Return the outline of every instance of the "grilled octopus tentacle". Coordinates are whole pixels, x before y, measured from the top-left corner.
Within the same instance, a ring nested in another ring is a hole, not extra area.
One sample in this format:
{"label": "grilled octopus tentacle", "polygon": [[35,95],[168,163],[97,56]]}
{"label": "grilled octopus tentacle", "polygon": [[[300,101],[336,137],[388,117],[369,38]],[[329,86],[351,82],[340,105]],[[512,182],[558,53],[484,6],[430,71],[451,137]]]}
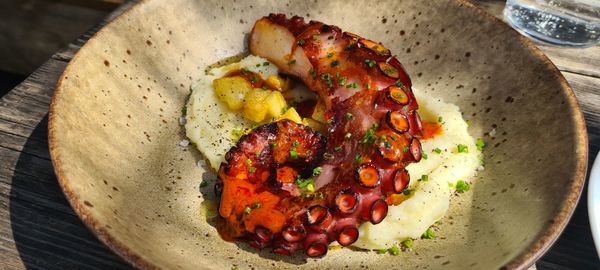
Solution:
{"label": "grilled octopus tentacle", "polygon": [[[411,178],[405,168],[409,163],[421,160],[421,122],[416,110],[418,106],[411,90],[411,81],[399,61],[382,45],[351,33],[341,31],[338,27],[313,21],[307,23],[300,17],[287,18],[280,14],[272,14],[257,21],[250,36],[250,49],[253,54],[266,58],[277,65],[282,72],[298,77],[312,90],[316,92],[327,109],[328,128],[324,137],[307,127],[285,120],[261,126],[242,138],[226,155],[227,164],[222,164],[219,173],[221,197],[219,231],[225,240],[246,239],[257,248],[272,247],[274,252],[287,255],[303,249],[309,257],[325,256],[329,242],[335,241],[344,246],[353,244],[358,238],[358,226],[364,222],[379,223],[387,216],[389,195],[403,193]],[[294,181],[314,177],[316,193],[307,193]],[[322,168],[320,174],[311,175],[316,165]]]}

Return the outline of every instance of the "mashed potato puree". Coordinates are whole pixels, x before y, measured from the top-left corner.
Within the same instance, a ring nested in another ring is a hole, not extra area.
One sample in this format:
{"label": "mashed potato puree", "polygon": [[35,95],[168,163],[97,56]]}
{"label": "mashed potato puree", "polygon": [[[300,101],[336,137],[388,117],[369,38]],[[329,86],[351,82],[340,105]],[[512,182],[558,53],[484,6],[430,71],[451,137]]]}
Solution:
{"label": "mashed potato puree", "polygon": [[[411,176],[410,187],[411,192],[407,199],[398,205],[389,207],[388,214],[384,221],[377,225],[366,222],[359,228],[360,236],[354,246],[367,249],[379,249],[388,248],[408,238],[418,238],[433,224],[444,216],[448,209],[453,187],[459,179],[467,181],[475,174],[480,164],[474,138],[468,134],[467,127],[458,107],[421,92],[417,89],[413,89],[420,108],[418,111],[424,122],[438,122],[442,125],[443,133],[431,139],[422,141],[423,152],[428,158],[407,167]],[[268,60],[253,55],[244,58],[241,62],[210,70],[200,78],[193,88],[187,106],[185,130],[187,136],[205,156],[213,169],[217,172],[226,152],[236,143],[241,131],[253,128],[253,123],[245,119],[240,113],[232,111],[216,97],[212,87],[212,81],[223,76],[229,71],[244,68],[259,74],[265,79],[272,75],[276,75],[278,71],[274,64],[260,65]],[[466,145],[466,151],[458,151],[458,144]],[[427,178],[427,181],[418,180]]]}

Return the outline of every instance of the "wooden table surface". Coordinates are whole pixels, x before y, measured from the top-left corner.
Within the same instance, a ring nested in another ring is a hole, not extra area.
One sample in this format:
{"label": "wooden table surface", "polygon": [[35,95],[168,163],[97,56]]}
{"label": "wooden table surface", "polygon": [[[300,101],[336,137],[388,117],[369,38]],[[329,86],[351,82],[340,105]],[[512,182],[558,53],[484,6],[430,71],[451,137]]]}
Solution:
{"label": "wooden table surface", "polygon": [[[0,269],[127,269],[131,267],[97,240],[76,215],[69,205],[59,187],[52,168],[47,143],[47,115],[55,84],[61,73],[76,51],[84,44],[87,39],[103,25],[135,3],[131,0],[115,11],[99,25],[53,56],[21,84],[0,99]],[[589,135],[590,165],[600,149],[600,46],[584,49],[570,49],[540,45],[540,47],[559,68],[573,88],[585,115]],[[538,269],[600,269],[600,262],[593,244],[588,220],[586,188],[569,225],[555,244],[542,259],[536,263]],[[503,1],[494,0],[480,1],[473,2],[496,16],[501,17]]]}

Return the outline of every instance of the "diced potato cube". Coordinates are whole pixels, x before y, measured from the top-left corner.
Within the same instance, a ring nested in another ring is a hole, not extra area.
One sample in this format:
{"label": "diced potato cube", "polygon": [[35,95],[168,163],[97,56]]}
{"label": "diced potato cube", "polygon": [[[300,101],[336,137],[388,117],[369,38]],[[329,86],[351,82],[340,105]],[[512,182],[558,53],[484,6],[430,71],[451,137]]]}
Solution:
{"label": "diced potato cube", "polygon": [[259,89],[253,89],[247,93],[243,107],[244,117],[256,123],[264,121],[269,111],[266,101],[269,96],[271,91]]}
{"label": "diced potato cube", "polygon": [[275,91],[271,91],[268,97],[267,98],[266,102],[269,109],[269,112],[272,117],[276,118],[280,116],[285,112],[287,105],[286,101],[281,93],[282,92]]}
{"label": "diced potato cube", "polygon": [[326,110],[325,104],[321,101],[319,100],[317,103],[311,116],[311,118],[317,121],[322,123],[326,123],[325,116],[324,117]]}
{"label": "diced potato cube", "polygon": [[285,78],[285,79],[279,76],[275,75],[272,75],[268,77],[266,81],[265,81],[267,85],[279,91],[283,91],[284,92],[290,89],[291,85],[291,81],[289,78]]}
{"label": "diced potato cube", "polygon": [[319,132],[324,132],[325,130],[325,125],[313,119],[309,118],[303,118],[302,120],[302,124],[306,125]]}
{"label": "diced potato cube", "polygon": [[295,109],[295,108],[291,107],[293,108],[288,109],[284,114],[280,116],[277,120],[286,119],[288,119],[300,124],[301,122],[302,124],[302,120],[301,118]]}
{"label": "diced potato cube", "polygon": [[274,89],[281,91],[282,82],[282,78],[276,75],[270,75],[265,82],[268,86]]}
{"label": "diced potato cube", "polygon": [[235,111],[239,110],[243,107],[246,94],[252,90],[252,85],[244,78],[240,76],[235,76],[231,77],[225,77],[213,80],[213,86],[215,93],[219,100],[227,104],[230,109]]}

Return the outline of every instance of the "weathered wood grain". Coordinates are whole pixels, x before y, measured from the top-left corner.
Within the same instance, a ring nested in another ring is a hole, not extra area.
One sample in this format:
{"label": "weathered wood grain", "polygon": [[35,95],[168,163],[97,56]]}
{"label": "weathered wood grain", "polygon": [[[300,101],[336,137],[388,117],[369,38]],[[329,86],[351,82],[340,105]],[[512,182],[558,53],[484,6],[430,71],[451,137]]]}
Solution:
{"label": "weathered wood grain", "polygon": [[[126,269],[131,268],[98,241],[87,229],[69,206],[55,179],[47,148],[47,119],[48,107],[56,81],[68,62],[89,37],[105,23],[130,6],[135,1],[130,1],[101,24],[54,55],[25,81],[0,100],[0,269]],[[598,47],[582,50],[566,49],[540,46],[562,71],[574,90],[585,116],[590,138],[590,162],[600,148],[600,68],[600,51]],[[591,238],[584,195],[568,227],[551,250],[537,263],[538,269],[600,269],[600,265]],[[473,1],[497,16],[501,14],[503,0]]]}
{"label": "weathered wood grain", "polygon": [[[563,72],[563,74],[573,89],[578,99],[581,108],[584,113],[590,144],[596,147],[600,147],[600,78],[592,77],[574,73],[567,72]],[[592,149],[590,149],[590,154],[592,154]],[[600,56],[599,52],[598,56]]]}
{"label": "weathered wood grain", "polygon": [[47,60],[54,52],[63,47],[100,20],[116,7],[116,3],[110,3],[98,0],[68,1],[26,0],[5,0],[0,2],[0,32],[4,33],[0,37],[0,55],[2,59],[0,63],[0,69],[20,74],[29,74]]}

